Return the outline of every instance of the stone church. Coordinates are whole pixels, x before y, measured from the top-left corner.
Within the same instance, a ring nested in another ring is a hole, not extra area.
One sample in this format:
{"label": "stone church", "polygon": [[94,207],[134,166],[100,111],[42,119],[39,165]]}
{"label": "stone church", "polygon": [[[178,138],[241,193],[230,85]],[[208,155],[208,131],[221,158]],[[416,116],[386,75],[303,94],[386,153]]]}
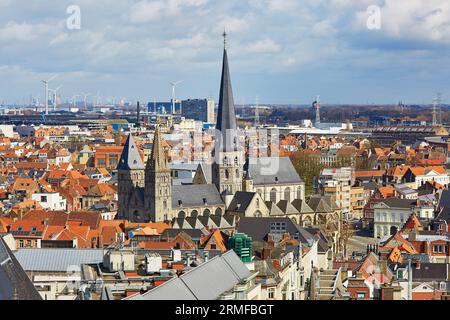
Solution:
{"label": "stone church", "polygon": [[[135,222],[160,221],[171,221],[177,219],[204,217],[222,218],[227,213],[244,216],[261,216],[288,215],[293,218],[302,214],[301,203],[305,201],[305,185],[298,175],[289,158],[281,157],[251,159],[246,158],[244,150],[238,145],[237,124],[226,46],[223,53],[223,63],[215,140],[217,145],[213,152],[213,164],[199,164],[191,185],[173,185],[170,168],[167,158],[161,147],[161,134],[158,126],[155,132],[152,152],[145,167],[131,133],[126,142],[118,166],[118,195],[119,205],[118,216]],[[265,172],[263,168],[272,162],[278,167],[275,172]]]}

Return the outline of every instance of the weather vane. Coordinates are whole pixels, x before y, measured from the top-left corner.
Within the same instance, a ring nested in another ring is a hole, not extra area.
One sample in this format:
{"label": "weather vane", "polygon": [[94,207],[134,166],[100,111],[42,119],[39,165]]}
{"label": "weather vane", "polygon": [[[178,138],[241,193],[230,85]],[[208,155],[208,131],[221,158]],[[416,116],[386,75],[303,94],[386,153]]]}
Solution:
{"label": "weather vane", "polygon": [[227,40],[227,34],[225,28],[224,31],[222,35],[224,39],[224,48],[226,48]]}

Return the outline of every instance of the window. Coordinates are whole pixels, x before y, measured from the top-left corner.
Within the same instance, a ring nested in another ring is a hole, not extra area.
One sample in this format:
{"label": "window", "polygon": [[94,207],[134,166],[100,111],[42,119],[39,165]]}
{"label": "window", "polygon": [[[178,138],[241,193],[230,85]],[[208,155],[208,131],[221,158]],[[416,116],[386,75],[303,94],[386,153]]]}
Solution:
{"label": "window", "polygon": [[366,295],[364,292],[357,292],[357,298],[360,299],[364,299]]}
{"label": "window", "polygon": [[41,196],[41,202],[47,202],[47,196]]}
{"label": "window", "polygon": [[31,240],[27,240],[27,247],[31,247],[32,245],[32,241]]}
{"label": "window", "polygon": [[284,200],[288,201],[289,203],[291,200],[291,190],[289,187],[285,189],[284,194]]}
{"label": "window", "polygon": [[211,244],[210,248],[211,246],[211,250],[216,250],[217,248],[216,244]]}
{"label": "window", "polygon": [[277,191],[274,187],[270,192],[270,201],[274,203],[278,202],[276,201],[277,199]]}
{"label": "window", "polygon": [[274,299],[275,297],[275,289],[273,288],[269,288],[268,291],[268,299]]}
{"label": "window", "polygon": [[19,240],[19,247],[22,248],[24,247],[24,241],[23,240]]}

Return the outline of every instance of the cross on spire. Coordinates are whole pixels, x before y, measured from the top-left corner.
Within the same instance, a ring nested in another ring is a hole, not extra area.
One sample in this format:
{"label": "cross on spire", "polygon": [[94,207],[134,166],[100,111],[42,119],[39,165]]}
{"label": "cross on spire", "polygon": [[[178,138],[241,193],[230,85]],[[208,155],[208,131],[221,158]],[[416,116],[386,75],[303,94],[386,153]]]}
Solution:
{"label": "cross on spire", "polygon": [[224,39],[224,49],[226,49],[227,41],[227,34],[225,28],[224,31],[222,35]]}

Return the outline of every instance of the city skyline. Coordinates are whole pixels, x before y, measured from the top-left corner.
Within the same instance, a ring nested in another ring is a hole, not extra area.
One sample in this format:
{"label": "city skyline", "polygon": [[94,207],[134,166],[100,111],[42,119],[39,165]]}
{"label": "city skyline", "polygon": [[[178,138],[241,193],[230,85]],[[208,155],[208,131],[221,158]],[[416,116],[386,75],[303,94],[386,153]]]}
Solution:
{"label": "city skyline", "polygon": [[[229,34],[228,49],[233,61],[230,66],[235,86],[235,104],[253,104],[258,96],[260,103],[308,104],[320,93],[323,104],[396,103],[401,100],[405,103],[430,104],[435,92],[443,92],[443,103],[448,102],[450,83],[446,78],[449,46],[448,25],[446,18],[450,10],[445,0],[422,1],[408,1],[408,10],[399,10],[403,1],[353,1],[349,0],[311,1],[252,0],[217,3],[208,0],[124,1],[117,3],[106,0],[93,4],[83,0],[75,2],[81,13],[79,29],[69,29],[68,22],[74,11],[66,11],[72,3],[64,1],[53,6],[41,0],[26,4],[4,0],[0,2],[0,41],[3,51],[0,61],[0,68],[2,72],[0,100],[9,103],[28,103],[31,95],[43,101],[43,89],[40,81],[58,75],[51,84],[52,88],[62,85],[61,93],[64,101],[81,92],[101,93],[103,102],[112,96],[141,102],[170,100],[171,92],[169,81],[184,80],[177,90],[177,99],[211,97],[217,101],[220,59],[221,35],[225,28]],[[371,14],[366,11],[372,5],[378,5],[381,11],[380,29],[370,30],[367,24]]]}

